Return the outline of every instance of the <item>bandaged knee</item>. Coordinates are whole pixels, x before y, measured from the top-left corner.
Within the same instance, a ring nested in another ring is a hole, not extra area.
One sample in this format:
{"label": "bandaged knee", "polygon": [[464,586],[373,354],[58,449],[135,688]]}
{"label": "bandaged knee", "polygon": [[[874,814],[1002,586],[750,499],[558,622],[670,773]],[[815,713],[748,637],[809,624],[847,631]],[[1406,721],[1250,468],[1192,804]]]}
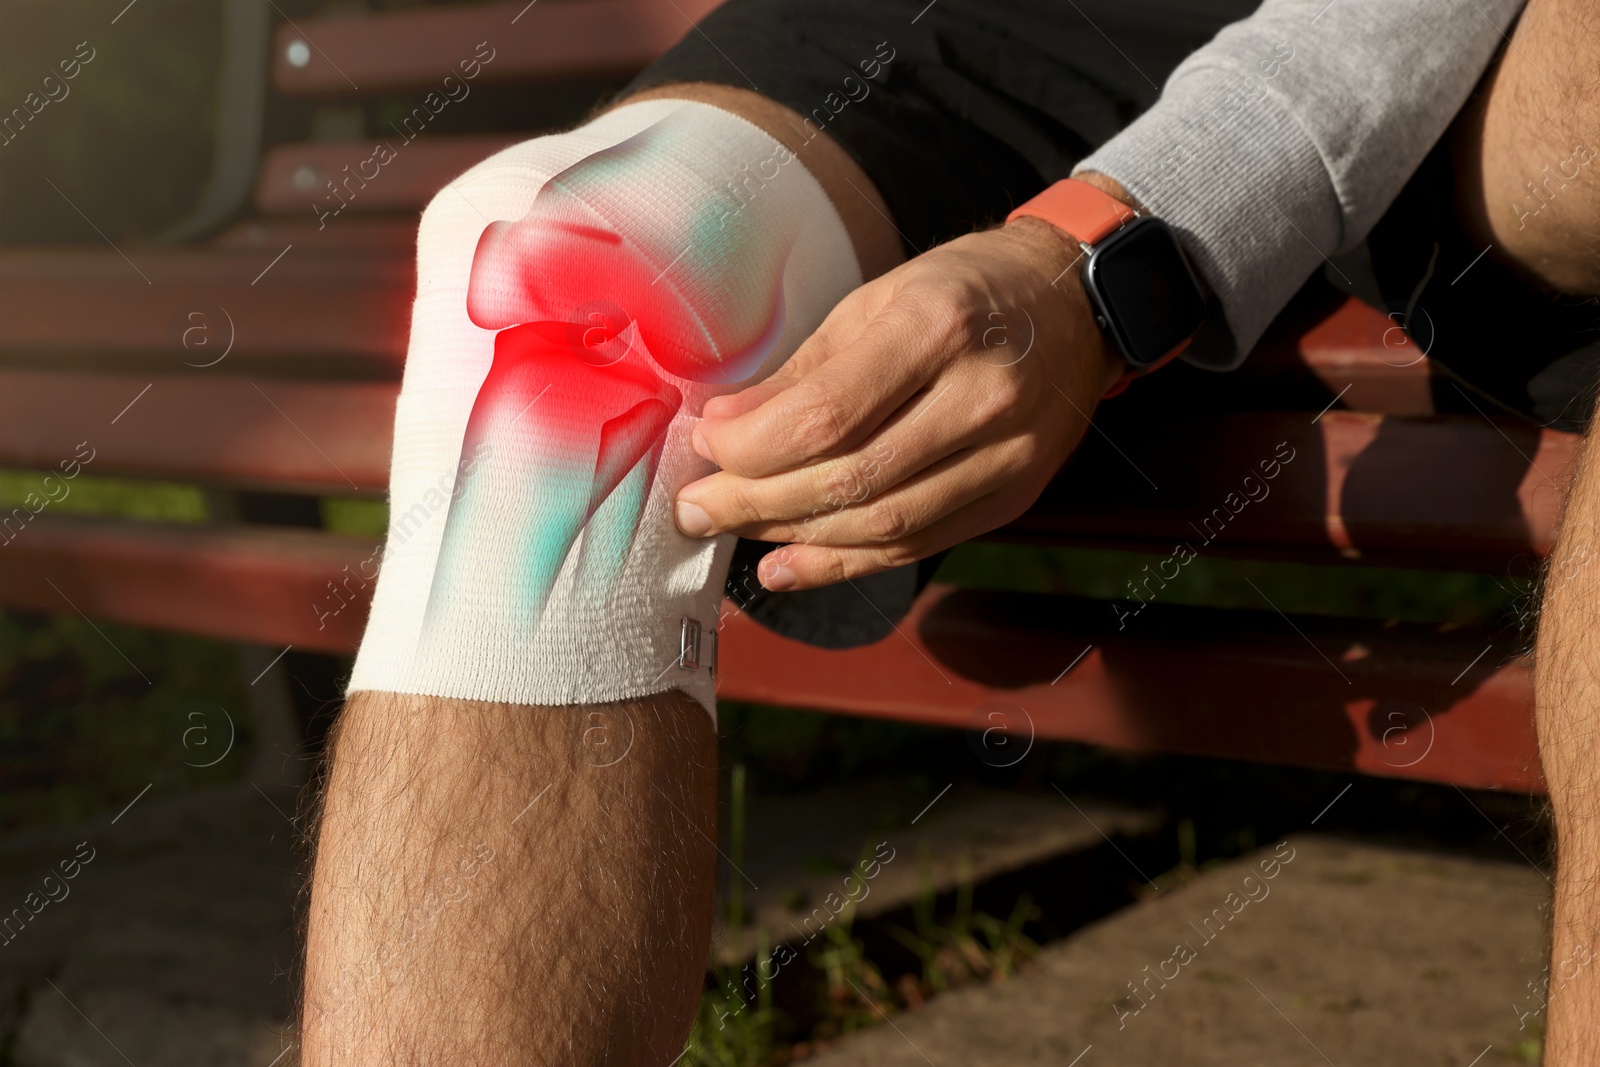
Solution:
{"label": "bandaged knee", "polygon": [[655,100],[625,105],[570,133],[539,138],[503,151],[452,182],[425,211],[418,238],[418,281],[407,361],[396,413],[388,538],[369,620],[349,688],[538,705],[595,704],[681,688],[714,712],[716,627],[732,538],[684,538],[671,521],[676,491],[714,469],[688,443],[706,398],[753,384],[779,366],[862,279],[847,232],[819,183],[783,145],[734,114],[697,102]]}

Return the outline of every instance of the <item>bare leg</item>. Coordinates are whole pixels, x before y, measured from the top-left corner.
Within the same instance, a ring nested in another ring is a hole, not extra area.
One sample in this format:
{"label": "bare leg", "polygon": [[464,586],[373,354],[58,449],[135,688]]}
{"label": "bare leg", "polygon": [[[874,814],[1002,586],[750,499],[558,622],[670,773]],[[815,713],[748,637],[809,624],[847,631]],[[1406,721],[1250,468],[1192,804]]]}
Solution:
{"label": "bare leg", "polygon": [[1543,770],[1549,786],[1558,846],[1546,1030],[1545,1067],[1576,1067],[1600,1062],[1600,567],[1594,566],[1600,555],[1600,450],[1592,430],[1580,457],[1576,481],[1568,501],[1559,545],[1551,560],[1536,652],[1536,712]]}
{"label": "bare leg", "polygon": [[[715,866],[715,738],[701,705],[675,692],[610,706],[532,707],[366,692],[349,700],[333,743],[310,900],[301,1035],[304,1067],[479,1067],[532,1064],[666,1066],[678,1056],[691,1023],[707,961]],[[700,100],[744,116],[793,149],[833,201],[869,278],[900,261],[900,245],[879,193],[859,167],[825,135],[806,141],[800,116],[751,92],[699,85],[648,93]]]}
{"label": "bare leg", "polygon": [[674,692],[634,702],[591,708],[535,708],[373,693],[356,694],[345,709],[334,744],[310,907],[302,1057],[303,1065],[668,1064],[679,1054],[696,1006],[706,963],[715,879],[715,741],[707,714],[695,701]]}
{"label": "bare leg", "polygon": [[[1501,256],[1540,284],[1570,294],[1600,294],[1600,61],[1600,4],[1590,0],[1531,0],[1485,93],[1464,120],[1457,143],[1468,208],[1477,232]],[[1548,1067],[1579,1067],[1600,1062],[1600,566],[1600,446],[1592,429],[1580,457],[1558,544],[1551,559],[1536,651],[1536,712],[1542,763],[1549,787],[1558,847],[1544,1063]]]}

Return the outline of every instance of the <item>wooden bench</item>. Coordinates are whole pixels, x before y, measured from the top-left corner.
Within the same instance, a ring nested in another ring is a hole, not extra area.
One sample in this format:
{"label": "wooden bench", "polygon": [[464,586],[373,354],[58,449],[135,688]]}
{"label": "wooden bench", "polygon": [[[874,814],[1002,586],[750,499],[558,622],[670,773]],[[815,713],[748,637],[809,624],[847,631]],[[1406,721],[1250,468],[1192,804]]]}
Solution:
{"label": "wooden bench", "polygon": [[[523,132],[420,136],[338,217],[319,230],[311,195],[372,150],[363,138],[275,145],[262,156],[252,217],[189,247],[0,249],[0,467],[49,470],[90,446],[89,474],[168,479],[208,487],[218,518],[196,525],[37,514],[0,537],[0,607],[84,616],[334,654],[353,651],[364,621],[374,539],[229,517],[228,500],[259,493],[382,498],[411,297],[415,214],[442,182]],[[1158,598],[1131,620],[1103,600],[933,586],[887,639],[852,651],[822,651],[770,634],[731,607],[722,627],[722,696],[985,730],[1003,724],[1012,739],[1067,738],[1143,751],[1188,752],[1514,790],[1540,790],[1527,668],[1515,633],[1283,614],[1263,595],[1258,610],[1175,607]],[[1085,446],[1035,510],[992,537],[1021,543],[1123,548],[1165,557],[1182,541],[1211,556],[1494,572],[1547,553],[1575,438],[1471,411],[1435,413],[1430,368],[1391,320],[1358,300],[1310,285],[1241,373],[1224,378],[1177,367],[1102,408]],[[631,72],[679,37],[715,0],[517,0],[287,21],[273,31],[271,77],[276,94],[318,99],[341,115],[375,92],[419,99],[484,40],[495,50],[480,83],[538,85]],[[1264,499],[1199,530],[1248,474],[1282,447],[1294,450]]]}

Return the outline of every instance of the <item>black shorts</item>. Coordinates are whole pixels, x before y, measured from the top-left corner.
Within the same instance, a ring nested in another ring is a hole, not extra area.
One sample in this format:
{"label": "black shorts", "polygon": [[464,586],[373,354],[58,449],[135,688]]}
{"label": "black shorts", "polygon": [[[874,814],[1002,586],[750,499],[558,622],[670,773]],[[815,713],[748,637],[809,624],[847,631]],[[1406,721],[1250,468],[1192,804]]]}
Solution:
{"label": "black shorts", "polygon": [[875,182],[892,211],[910,255],[998,220],[1052,182],[1068,176],[1073,165],[1151,106],[1171,69],[1225,26],[1252,13],[1256,0],[871,0],[729,0],[635,80],[630,90],[674,82],[705,81],[753,89],[809,118],[835,138]]}
{"label": "black shorts", "polygon": [[[801,114],[833,137],[878,185],[910,254],[993,223],[1055,180],[1153,104],[1171,69],[1225,26],[1252,14],[1255,0],[729,0],[633,81],[628,91],[675,82],[712,82],[753,89]],[[1525,285],[1489,255],[1453,283],[1437,265],[1467,262],[1475,252],[1453,223],[1450,160],[1443,145],[1430,157],[1369,239],[1374,276],[1385,305],[1403,313],[1433,361],[1445,369],[1433,390],[1439,410],[1472,410],[1468,396],[1541,423],[1571,429],[1583,427],[1592,408],[1600,319],[1592,302],[1554,300]],[[729,595],[778,632],[828,647],[846,647],[885,637],[932,574],[937,560],[830,589],[788,594],[761,593],[752,569],[769,544],[741,541],[729,582]]]}

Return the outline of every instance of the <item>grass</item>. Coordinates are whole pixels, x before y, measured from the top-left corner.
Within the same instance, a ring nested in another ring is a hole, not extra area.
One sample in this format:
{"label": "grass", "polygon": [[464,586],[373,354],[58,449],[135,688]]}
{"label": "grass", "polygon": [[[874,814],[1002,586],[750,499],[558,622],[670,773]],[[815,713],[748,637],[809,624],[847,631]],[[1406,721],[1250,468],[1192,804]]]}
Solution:
{"label": "grass", "polygon": [[321,509],[325,528],[335,533],[382,538],[387,533],[388,511],[387,502],[361,498],[326,497],[321,500]]}
{"label": "grass", "polygon": [[[820,943],[800,957],[790,946],[773,947],[765,930],[755,930],[755,963],[713,964],[681,1062],[696,1067],[774,1067],[807,1058],[848,1034],[881,1023],[902,1012],[918,1010],[935,994],[978,982],[1003,980],[1017,971],[1039,948],[1022,930],[1037,911],[1025,893],[1004,921],[974,909],[971,870],[959,884],[953,909],[941,914],[930,874],[924,862],[921,892],[913,907],[913,927],[891,926],[888,935],[906,948],[918,963],[907,971],[901,961],[872,959],[865,939],[857,934],[855,909],[851,906],[822,931]],[[741,880],[730,875],[743,863],[747,767],[736,762],[730,771],[726,927],[737,946],[746,933]],[[815,998],[805,1011],[784,1011],[776,1002],[775,989],[781,981],[787,990],[812,990]]]}
{"label": "grass", "polygon": [[932,884],[927,882],[915,906],[915,928],[892,927],[889,934],[916,955],[921,967],[902,971],[897,961],[880,961],[869,956],[865,939],[857,935],[853,908],[824,930],[819,944],[790,964],[784,978],[792,985],[815,989],[815,1004],[801,1021],[774,1006],[774,982],[763,980],[763,972],[779,970],[780,959],[759,931],[755,965],[715,968],[704,995],[681,1062],[709,1067],[760,1067],[790,1063],[820,1052],[842,1037],[922,1007],[936,994],[980,982],[1005,980],[1027,962],[1038,948],[1021,930],[1035,912],[1030,899],[1024,894],[1005,920],[971,909],[972,885],[969,879],[958,890],[955,911],[937,915]]}
{"label": "grass", "polygon": [[1036,953],[1039,946],[1023,934],[1024,925],[1039,915],[1029,893],[1019,897],[1009,917],[1003,921],[972,909],[973,883],[970,869],[959,882],[954,914],[944,923],[935,920],[931,878],[924,872],[923,889],[914,906],[915,930],[893,927],[890,935],[911,950],[922,963],[920,979],[903,978],[896,986],[909,1007],[918,1007],[926,997],[977,981],[1005,979]]}
{"label": "grass", "polygon": [[0,513],[10,513],[14,508],[23,507],[33,493],[35,506],[42,499],[51,501],[44,505],[44,511],[53,514],[74,514],[172,522],[205,522],[210,516],[203,492],[194,485],[146,479],[103,477],[83,472],[69,481],[58,481],[52,484],[65,487],[67,493],[62,497],[60,487],[52,491],[61,499],[53,501],[46,489],[44,472],[4,469],[0,471]]}

